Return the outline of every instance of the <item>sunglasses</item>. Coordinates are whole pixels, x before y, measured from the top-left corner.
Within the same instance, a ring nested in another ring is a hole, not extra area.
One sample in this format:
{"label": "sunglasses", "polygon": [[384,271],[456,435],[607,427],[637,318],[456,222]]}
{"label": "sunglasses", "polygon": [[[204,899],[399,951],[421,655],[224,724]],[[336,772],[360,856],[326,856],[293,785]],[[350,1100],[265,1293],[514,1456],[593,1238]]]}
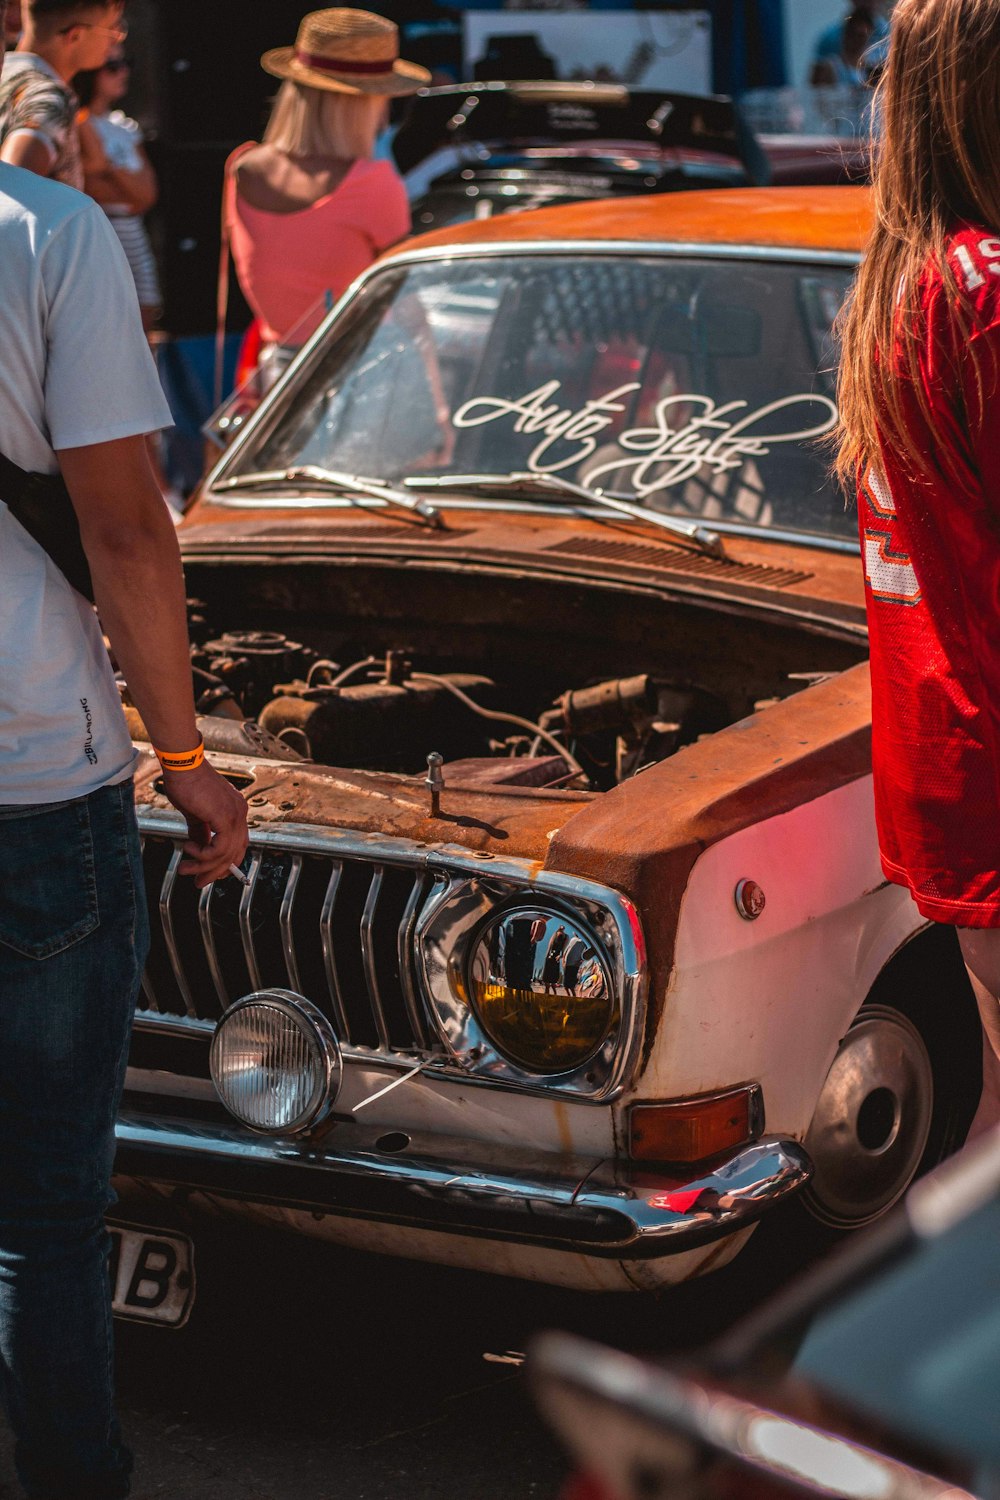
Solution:
{"label": "sunglasses", "polygon": [[130,64],[126,59],[112,59],[105,63],[101,70],[113,74],[124,72],[129,70]]}
{"label": "sunglasses", "polygon": [[124,42],[128,35],[128,23],[121,20],[116,26],[112,27],[95,23],[75,22],[60,29],[58,34],[65,35],[76,29],[93,29],[106,32],[113,37],[116,42]]}

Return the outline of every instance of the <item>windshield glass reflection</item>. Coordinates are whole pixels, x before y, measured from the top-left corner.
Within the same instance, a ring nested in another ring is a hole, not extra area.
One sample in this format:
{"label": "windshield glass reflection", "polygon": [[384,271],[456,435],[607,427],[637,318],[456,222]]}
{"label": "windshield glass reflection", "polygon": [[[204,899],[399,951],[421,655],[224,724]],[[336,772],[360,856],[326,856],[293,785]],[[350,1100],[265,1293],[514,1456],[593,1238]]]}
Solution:
{"label": "windshield glass reflection", "polygon": [[780,263],[667,257],[525,255],[460,259],[387,271],[375,277],[333,328],[340,330],[310,374],[283,393],[280,414],[246,447],[227,476],[306,465],[373,475],[390,482],[449,474],[557,474],[593,490],[601,488],[665,513],[845,537],[854,536],[855,519],[828,475],[828,452],[820,441],[835,423],[832,324],[850,281],[850,270]]}

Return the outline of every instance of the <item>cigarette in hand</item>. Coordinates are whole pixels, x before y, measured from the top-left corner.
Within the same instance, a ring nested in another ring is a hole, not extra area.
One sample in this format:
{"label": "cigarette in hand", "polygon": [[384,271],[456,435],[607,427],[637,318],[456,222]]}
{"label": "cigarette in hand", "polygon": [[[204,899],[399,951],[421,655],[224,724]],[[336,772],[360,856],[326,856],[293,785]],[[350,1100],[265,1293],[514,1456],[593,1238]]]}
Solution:
{"label": "cigarette in hand", "polygon": [[240,867],[234,864],[230,864],[229,869],[229,873],[233,875],[239,882],[245,886],[249,886],[250,880]]}

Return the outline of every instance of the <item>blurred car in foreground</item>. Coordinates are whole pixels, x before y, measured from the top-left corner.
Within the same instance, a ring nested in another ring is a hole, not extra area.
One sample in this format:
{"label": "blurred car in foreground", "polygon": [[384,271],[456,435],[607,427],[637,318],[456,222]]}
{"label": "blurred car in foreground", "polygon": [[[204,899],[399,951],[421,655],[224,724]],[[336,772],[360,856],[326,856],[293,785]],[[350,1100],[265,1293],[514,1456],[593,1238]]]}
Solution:
{"label": "blurred car in foreground", "polygon": [[136,790],[154,934],[118,1133],[122,1194],[146,1192],[145,1225],[170,1204],[254,1217],[357,1246],[590,1289],[658,1289],[721,1265],[793,1194],[823,1223],[854,1228],[883,1214],[918,1173],[961,1143],[976,1102],[981,1030],[952,932],[923,923],[908,895],[881,875],[873,826],[866,623],[855,517],[831,482],[821,439],[835,421],[831,324],[850,284],[868,222],[862,190],[731,190],[577,205],[472,224],[399,247],[357,282],[231,444],[181,529],[206,749],[249,798],[251,849],[245,886],[232,878],[200,894],[177,875],[183,826],[163,797],[143,725],[130,710],[141,759]]}
{"label": "blurred car in foreground", "polygon": [[[1000,1281],[995,1264],[1000,1229],[1000,1133],[971,1146],[912,1189],[903,1208],[814,1271],[698,1360],[668,1369],[556,1333],[539,1340],[528,1364],[539,1403],[582,1472],[563,1500],[764,1500],[822,1495],[850,1500],[994,1500],[1000,1492],[1000,1426],[995,1412],[1000,1377]],[[782,1374],[788,1350],[805,1337],[791,1370]]]}

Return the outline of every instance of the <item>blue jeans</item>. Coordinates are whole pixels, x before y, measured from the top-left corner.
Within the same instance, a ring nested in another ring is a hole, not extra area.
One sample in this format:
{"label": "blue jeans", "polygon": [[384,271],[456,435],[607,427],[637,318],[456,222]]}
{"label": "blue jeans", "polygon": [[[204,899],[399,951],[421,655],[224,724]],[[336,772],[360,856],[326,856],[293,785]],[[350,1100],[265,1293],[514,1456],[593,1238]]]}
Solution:
{"label": "blue jeans", "polygon": [[123,1445],[114,1406],[112,1330],[105,1211],[110,1202],[115,1118],[124,1080],[131,1018],[149,938],[131,781],[71,801],[48,805],[0,807],[0,1389],[16,1439],[16,1463],[21,1481],[32,1500],[111,1500],[128,1495],[131,1455]]}

